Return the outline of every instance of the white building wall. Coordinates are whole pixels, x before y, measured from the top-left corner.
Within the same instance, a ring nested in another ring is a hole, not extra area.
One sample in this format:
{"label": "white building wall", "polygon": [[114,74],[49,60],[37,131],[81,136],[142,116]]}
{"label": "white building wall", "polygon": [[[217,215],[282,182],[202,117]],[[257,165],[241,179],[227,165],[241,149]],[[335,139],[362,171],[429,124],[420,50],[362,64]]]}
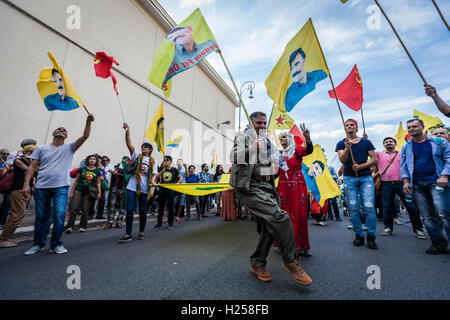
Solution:
{"label": "white building wall", "polygon": [[[132,142],[139,151],[141,142],[148,141],[144,135],[163,96],[162,91],[147,80],[155,52],[167,32],[143,6],[135,0],[16,0],[11,2],[68,38],[88,51],[84,50],[3,2],[0,2],[0,46],[1,50],[0,69],[2,73],[0,77],[0,102],[1,108],[0,147],[6,147],[12,151],[18,149],[23,138],[35,138],[39,145],[50,143],[52,130],[63,125],[69,132],[68,143],[82,135],[87,114],[83,108],[68,112],[47,111],[37,91],[36,84],[40,70],[51,65],[46,52],[51,51],[61,65],[88,109],[95,117],[90,137],[77,152],[73,164],[73,168],[87,155],[92,153],[107,154],[115,164],[128,152],[125,143],[122,117],[111,79],[102,79],[95,76],[92,53],[103,51],[112,56],[121,64],[116,68],[130,78],[116,71],[117,85],[126,119],[130,126]],[[173,78],[172,95],[164,105],[165,113],[165,138],[167,142],[176,130],[184,129],[192,134],[195,121],[201,120],[204,133],[208,129],[222,137],[228,144],[232,143],[236,102],[227,86],[220,86],[199,65]],[[193,137],[191,142],[183,135],[185,149],[190,145],[190,150],[167,148],[166,154],[182,155],[190,163],[194,162],[195,144],[203,137]],[[81,30],[69,30],[65,23],[70,16],[65,9],[74,4],[81,8]],[[204,162],[211,164],[212,155],[197,156],[196,166]],[[217,149],[219,160],[229,158],[225,154],[225,143],[218,143],[224,146],[221,150]],[[231,121],[231,125],[221,125],[217,130],[217,124],[227,120]],[[154,148],[154,154],[159,164],[162,158]],[[228,128],[228,138],[224,138]],[[190,153],[192,160],[187,159]]]}

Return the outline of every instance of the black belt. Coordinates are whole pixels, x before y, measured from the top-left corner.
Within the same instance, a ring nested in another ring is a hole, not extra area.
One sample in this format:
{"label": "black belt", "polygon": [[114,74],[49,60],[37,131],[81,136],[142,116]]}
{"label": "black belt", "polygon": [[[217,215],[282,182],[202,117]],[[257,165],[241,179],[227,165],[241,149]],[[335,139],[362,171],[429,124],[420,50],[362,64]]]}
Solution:
{"label": "black belt", "polygon": [[254,182],[262,183],[263,182],[270,182],[272,178],[272,176],[252,176],[251,179]]}
{"label": "black belt", "polygon": [[387,183],[396,185],[399,184],[403,184],[403,181],[398,180],[396,181],[382,181],[383,183]]}

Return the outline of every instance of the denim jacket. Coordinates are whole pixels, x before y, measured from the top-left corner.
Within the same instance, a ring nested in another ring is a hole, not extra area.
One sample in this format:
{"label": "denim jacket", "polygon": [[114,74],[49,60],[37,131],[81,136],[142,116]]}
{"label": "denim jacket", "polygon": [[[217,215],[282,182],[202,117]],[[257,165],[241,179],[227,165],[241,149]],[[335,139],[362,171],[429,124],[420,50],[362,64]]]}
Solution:
{"label": "denim jacket", "polygon": [[[437,176],[445,175],[450,176],[450,145],[445,139],[433,137],[426,135],[427,138],[431,145],[432,149],[432,156],[435,164],[436,172]],[[414,160],[414,155],[412,143],[412,138],[401,148],[401,178],[408,178],[411,184],[413,184]]]}

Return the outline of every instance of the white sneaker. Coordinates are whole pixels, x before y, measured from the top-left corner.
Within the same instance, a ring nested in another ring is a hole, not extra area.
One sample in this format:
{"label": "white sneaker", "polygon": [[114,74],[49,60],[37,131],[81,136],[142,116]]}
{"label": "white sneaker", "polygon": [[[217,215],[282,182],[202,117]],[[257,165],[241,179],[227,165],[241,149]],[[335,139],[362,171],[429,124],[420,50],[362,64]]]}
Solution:
{"label": "white sneaker", "polygon": [[36,253],[40,252],[44,250],[45,249],[39,246],[40,245],[35,245],[32,247],[23,254],[26,255],[32,255]]}
{"label": "white sneaker", "polygon": [[351,224],[349,224],[347,228],[349,229],[353,229],[353,225]]}
{"label": "white sneaker", "polygon": [[64,245],[59,245],[57,246],[53,249],[52,249],[48,252],[53,253],[60,254],[64,254],[68,252],[69,251],[62,246]]}
{"label": "white sneaker", "polygon": [[79,228],[79,232],[86,232],[86,229],[83,228]]}
{"label": "white sneaker", "polygon": [[326,222],[320,221],[318,224],[321,226],[326,226]]}
{"label": "white sneaker", "polygon": [[392,234],[392,230],[388,227],[386,227],[381,234],[387,236],[393,235]]}
{"label": "white sneaker", "polygon": [[424,240],[428,239],[426,235],[425,235],[423,231],[419,230],[417,230],[416,233],[418,239],[422,239]]}
{"label": "white sneaker", "polygon": [[394,218],[396,219],[393,219],[395,224],[399,225],[403,225],[403,224],[398,218]]}

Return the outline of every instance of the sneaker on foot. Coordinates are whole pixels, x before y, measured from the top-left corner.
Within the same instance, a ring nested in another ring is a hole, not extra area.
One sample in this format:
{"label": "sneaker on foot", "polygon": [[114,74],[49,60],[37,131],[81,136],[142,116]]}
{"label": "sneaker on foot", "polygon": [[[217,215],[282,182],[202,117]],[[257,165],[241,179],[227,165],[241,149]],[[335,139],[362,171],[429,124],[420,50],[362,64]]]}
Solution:
{"label": "sneaker on foot", "polygon": [[426,251],[427,254],[447,254],[448,252],[448,251],[447,247],[440,246],[432,244]]}
{"label": "sneaker on foot", "polygon": [[382,232],[381,234],[387,236],[388,236],[392,235],[392,231],[389,227],[385,227],[385,228]]}
{"label": "sneaker on foot", "polygon": [[162,225],[161,224],[157,224],[155,225],[154,225],[152,229],[157,229],[161,228]]}
{"label": "sneaker on foot", "polygon": [[349,229],[353,229],[353,225],[351,224],[349,224],[347,228]]}
{"label": "sneaker on foot", "polygon": [[67,253],[68,251],[67,249],[62,246],[64,245],[59,245],[49,251],[50,253],[63,254]]}
{"label": "sneaker on foot", "polygon": [[65,233],[69,234],[72,233],[72,227],[68,227],[70,228],[66,228]]}
{"label": "sneaker on foot", "polygon": [[362,246],[364,243],[364,237],[363,237],[358,234],[356,234],[355,240],[353,242],[354,245],[357,246]]}
{"label": "sneaker on foot", "polygon": [[79,232],[86,232],[86,229],[84,228],[79,228]]}
{"label": "sneaker on foot", "polygon": [[393,219],[395,224],[399,225],[403,225],[403,223],[397,218],[395,218]]}
{"label": "sneaker on foot", "polygon": [[427,237],[422,230],[417,230],[416,233],[417,238],[420,239],[426,240],[427,238]]}
{"label": "sneaker on foot", "polygon": [[338,217],[334,220],[338,221],[342,221],[343,220],[339,217]]}
{"label": "sneaker on foot", "polygon": [[257,276],[260,281],[264,282],[268,282],[272,280],[272,278],[270,274],[266,269],[254,267],[255,266],[251,266],[251,272]]}
{"label": "sneaker on foot", "polygon": [[362,224],[362,231],[367,231],[367,227],[366,224]]}
{"label": "sneaker on foot", "polygon": [[367,236],[367,240],[368,248],[371,249],[378,249],[378,247],[375,241],[375,237],[368,235]]}
{"label": "sneaker on foot", "polygon": [[113,228],[112,227],[112,223],[109,223],[105,225],[103,229],[106,230]]}
{"label": "sneaker on foot", "polygon": [[119,241],[119,243],[123,243],[127,242],[132,241],[132,237],[128,235],[124,235]]}
{"label": "sneaker on foot", "polygon": [[167,229],[172,230],[174,230],[174,228],[173,224],[169,224],[167,228]]}
{"label": "sneaker on foot", "polygon": [[0,248],[10,248],[18,246],[18,244],[12,240],[3,240],[5,241],[0,241]]}
{"label": "sneaker on foot", "polygon": [[326,226],[326,222],[322,221],[321,220],[318,224],[321,226]]}
{"label": "sneaker on foot", "polygon": [[145,239],[145,235],[143,233],[139,233],[137,239],[140,240],[144,240]]}
{"label": "sneaker on foot", "polygon": [[295,262],[289,263],[285,263],[283,260],[282,265],[283,269],[298,283],[306,286],[311,284],[313,282],[312,281],[308,274]]}
{"label": "sneaker on foot", "polygon": [[23,254],[26,255],[32,255],[39,252],[44,250],[44,248],[43,248],[38,245],[35,245],[32,247]]}

